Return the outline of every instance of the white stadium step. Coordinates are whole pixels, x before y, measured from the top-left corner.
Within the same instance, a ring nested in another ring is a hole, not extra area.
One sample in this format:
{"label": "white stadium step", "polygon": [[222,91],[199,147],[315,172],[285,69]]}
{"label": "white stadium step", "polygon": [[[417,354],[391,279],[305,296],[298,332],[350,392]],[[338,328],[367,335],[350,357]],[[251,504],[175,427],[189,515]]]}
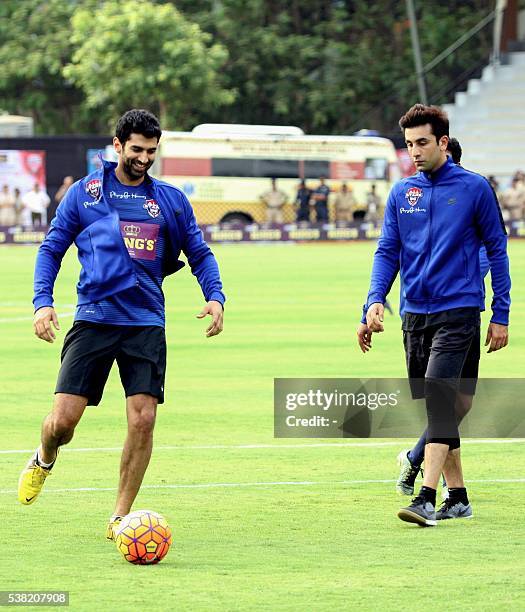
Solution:
{"label": "white stadium step", "polygon": [[519,169],[525,170],[525,79],[525,52],[515,52],[508,55],[509,63],[504,65],[489,65],[483,69],[481,79],[472,79],[468,84],[466,92],[456,92],[454,104],[446,104],[443,108],[449,114],[450,124],[450,133],[459,140],[463,149],[463,163],[465,167],[486,176],[493,175],[500,178],[502,187],[506,187],[513,173]]}

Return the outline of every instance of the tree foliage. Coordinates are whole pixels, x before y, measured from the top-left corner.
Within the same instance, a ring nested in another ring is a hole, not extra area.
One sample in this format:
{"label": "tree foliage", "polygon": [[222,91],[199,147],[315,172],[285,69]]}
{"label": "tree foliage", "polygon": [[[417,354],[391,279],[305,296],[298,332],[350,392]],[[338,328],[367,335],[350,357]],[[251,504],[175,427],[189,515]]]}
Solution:
{"label": "tree foliage", "polygon": [[[187,129],[199,122],[227,122],[297,124],[310,133],[349,133],[363,127],[393,132],[398,116],[419,98],[405,4],[394,0],[175,0],[46,0],[1,0],[0,25],[0,109],[34,115],[39,131],[55,132],[85,129],[104,132],[122,111],[132,106],[145,106],[160,114],[166,129]],[[424,64],[431,60],[493,9],[492,0],[450,0],[438,4],[415,0]],[[426,75],[430,101],[439,104],[452,100],[453,92],[489,58],[491,30],[490,25]]]}
{"label": "tree foliage", "polygon": [[45,3],[38,0],[3,0],[0,4],[0,85],[0,109],[16,114],[32,116],[39,131],[52,134],[59,132],[66,126],[71,132],[82,128],[81,93],[63,77],[62,70],[69,59],[72,51],[68,24],[75,8],[75,3],[61,0],[49,0]]}
{"label": "tree foliage", "polygon": [[150,2],[113,1],[105,3],[93,16],[88,10],[79,10],[73,15],[71,40],[76,49],[63,73],[84,92],[86,105],[110,121],[130,107],[146,107],[159,114],[162,122],[178,129],[189,128],[199,115],[231,103],[235,94],[221,85],[219,71],[227,58],[227,51],[222,45],[211,44],[211,35],[201,31],[198,25],[190,22],[172,5],[157,6]]}

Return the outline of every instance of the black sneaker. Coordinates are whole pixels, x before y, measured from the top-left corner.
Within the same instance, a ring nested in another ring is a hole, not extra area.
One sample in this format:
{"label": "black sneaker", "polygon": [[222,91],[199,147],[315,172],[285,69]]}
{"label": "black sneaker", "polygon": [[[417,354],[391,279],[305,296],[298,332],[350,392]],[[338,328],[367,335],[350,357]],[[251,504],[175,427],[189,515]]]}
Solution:
{"label": "black sneaker", "polygon": [[458,501],[454,501],[447,497],[436,514],[436,520],[442,520],[460,518],[473,518],[472,508],[470,503],[466,504]]}
{"label": "black sneaker", "polygon": [[414,483],[419,472],[422,471],[419,467],[413,465],[408,458],[408,450],[402,450],[397,457],[397,462],[401,469],[396,485],[396,491],[401,495],[406,495],[410,496],[414,494]]}
{"label": "black sneaker", "polygon": [[404,521],[417,524],[423,527],[430,526],[434,526],[437,524],[435,508],[431,502],[427,501],[422,497],[418,495],[412,501],[410,506],[400,509],[398,513],[399,518]]}

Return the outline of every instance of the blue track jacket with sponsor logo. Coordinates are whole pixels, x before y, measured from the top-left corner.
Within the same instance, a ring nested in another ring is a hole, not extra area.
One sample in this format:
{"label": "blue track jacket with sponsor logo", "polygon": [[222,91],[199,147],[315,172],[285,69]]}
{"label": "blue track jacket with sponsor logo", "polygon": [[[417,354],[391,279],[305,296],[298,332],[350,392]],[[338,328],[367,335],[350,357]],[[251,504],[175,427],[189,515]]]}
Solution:
{"label": "blue track jacket with sponsor logo", "polygon": [[[81,269],[77,289],[79,305],[92,303],[134,286],[138,283],[134,265],[122,238],[118,213],[108,202],[104,194],[104,180],[110,170],[116,167],[116,163],[104,161],[101,169],[96,171],[72,185],[57,210],[48,232],[38,251],[35,270],[33,303],[36,310],[45,306],[53,306],[53,288],[64,254],[72,243],[76,243]],[[214,300],[224,304],[225,298],[216,259],[206,243],[196,222],[192,208],[184,194],[174,186],[152,178],[146,175],[145,182],[149,197],[146,204],[154,214],[158,205],[167,224],[167,242],[164,265],[164,277],[183,268],[184,262],[178,260],[182,250],[186,256],[192,271],[200,285],[206,301]]]}
{"label": "blue track jacket with sponsor logo", "polygon": [[510,281],[506,234],[496,198],[487,180],[482,176],[464,169],[448,160],[432,175],[421,172],[396,183],[389,194],[382,231],[374,258],[370,288],[366,304],[366,310],[371,304],[384,302],[398,271],[401,275],[405,308],[405,312],[429,314],[460,307],[479,307],[483,300],[479,253],[480,245],[484,244],[490,265],[493,293],[491,322],[508,325],[510,304]]}

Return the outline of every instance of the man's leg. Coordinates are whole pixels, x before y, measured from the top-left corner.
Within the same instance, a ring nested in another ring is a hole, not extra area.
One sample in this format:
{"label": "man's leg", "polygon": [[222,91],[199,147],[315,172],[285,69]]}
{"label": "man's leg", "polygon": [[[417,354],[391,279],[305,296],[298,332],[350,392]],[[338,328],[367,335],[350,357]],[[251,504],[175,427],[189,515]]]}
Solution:
{"label": "man's leg", "polygon": [[137,394],[127,398],[127,409],[128,431],[123,450],[120,467],[120,480],[114,516],[124,516],[128,514],[140,488],[143,478],[151,457],[156,410],[158,401],[155,397],[145,394]]}
{"label": "man's leg", "polygon": [[273,207],[268,207],[267,212],[267,222],[270,223],[276,223],[276,218],[275,220],[277,209]]}
{"label": "man's leg", "polygon": [[[427,435],[427,430],[426,428],[414,446],[407,453],[407,458],[413,466],[419,468],[423,463],[425,456],[425,450]],[[461,392],[457,395],[455,407],[457,423],[460,424],[463,419],[470,410],[472,406],[473,396]]]}
{"label": "man's leg", "polygon": [[441,507],[436,514],[436,520],[442,520],[456,518],[473,518],[472,508],[469,502],[464,482],[463,477],[460,455],[460,448],[456,448],[448,453],[443,470],[446,478],[448,489],[448,496],[444,501]]}
{"label": "man's leg", "polygon": [[460,447],[448,452],[443,468],[443,471],[448,488],[453,488],[464,487],[464,483],[462,469],[460,454]]}
{"label": "man's leg", "polygon": [[88,401],[87,397],[62,393],[56,393],[52,412],[45,418],[42,425],[41,440],[41,445],[38,454],[41,461],[47,464],[55,461],[58,447],[69,443],[73,437],[75,428],[84,412]]}
{"label": "man's leg", "polygon": [[62,393],[56,393],[54,401],[53,410],[43,421],[41,436],[41,445],[37,451],[31,458],[20,476],[18,487],[18,500],[25,505],[33,504],[42,489],[45,480],[50,473],[56,458],[57,452],[59,447],[71,441],[75,429],[87,405],[88,398],[82,396]]}
{"label": "man's leg", "polygon": [[[449,487],[449,496],[438,513],[435,513],[436,491],[440,476],[450,453],[450,462],[445,470],[453,469],[451,476],[454,483],[458,482],[462,484],[461,461],[459,452],[460,442],[457,411],[459,390],[461,375],[468,355],[479,331],[479,312],[462,321],[444,324],[436,329],[432,339],[431,352],[425,376],[425,394],[428,420],[427,443],[425,451],[425,472],[423,485],[418,495],[408,508],[404,508],[397,514],[401,519],[416,522],[421,525],[436,524],[436,520],[471,516],[472,514],[465,487]],[[424,520],[434,513],[434,522]]]}
{"label": "man's leg", "polygon": [[[466,518],[472,516],[472,510],[469,503],[464,484],[460,458],[460,451],[457,449],[448,454],[444,469],[444,477],[445,481],[443,491],[443,499],[447,500],[452,496],[451,501],[444,505],[437,513],[437,519],[448,518]],[[458,425],[469,412],[472,406],[479,372],[480,346],[479,326],[475,334],[468,352],[461,374],[460,388],[456,400],[456,416]],[[457,506],[458,501],[463,506]]]}
{"label": "man's leg", "polygon": [[116,358],[122,383],[127,397],[127,411],[128,431],[121,459],[119,488],[114,512],[109,521],[106,533],[107,539],[114,540],[119,522],[130,510],[139,490],[151,456],[157,405],[164,403],[164,387],[166,363],[166,342],[164,329],[156,326],[147,326],[127,329]]}
{"label": "man's leg", "polygon": [[412,465],[419,468],[422,464],[424,460],[425,454],[425,450],[427,435],[427,429],[425,429],[413,448],[408,451],[407,456]]}
{"label": "man's leg", "polygon": [[449,445],[435,442],[426,443],[425,452],[425,470],[423,482],[423,486],[431,488],[435,490],[439,481],[446,460],[449,453]]}
{"label": "man's leg", "polygon": [[[425,448],[425,471],[423,485],[419,493],[410,506],[399,511],[398,516],[403,520],[421,525],[435,525],[437,520],[435,510],[437,486],[449,451],[459,448],[460,444],[456,413],[457,385],[469,350],[476,332],[476,322],[472,316],[472,322],[467,320],[456,323],[445,324],[433,329],[430,356],[425,374],[425,394],[428,420],[427,437],[427,444]],[[460,468],[460,455],[457,455],[457,459]]]}
{"label": "man's leg", "polygon": [[[424,399],[424,378],[430,354],[432,336],[421,329],[408,331],[404,329],[403,334],[403,342],[405,351],[407,370],[411,391],[412,399]],[[396,485],[396,491],[402,495],[413,495],[415,481],[423,463],[426,443],[426,429],[413,449],[401,451],[396,459],[401,469]]]}
{"label": "man's leg", "polygon": [[[443,504],[436,514],[437,520],[441,520],[455,518],[473,518],[472,508],[469,502],[463,478],[460,447],[449,451],[443,469],[444,478],[447,486],[446,493]],[[472,407],[473,395],[459,392],[456,403],[456,415],[459,424]]]}

